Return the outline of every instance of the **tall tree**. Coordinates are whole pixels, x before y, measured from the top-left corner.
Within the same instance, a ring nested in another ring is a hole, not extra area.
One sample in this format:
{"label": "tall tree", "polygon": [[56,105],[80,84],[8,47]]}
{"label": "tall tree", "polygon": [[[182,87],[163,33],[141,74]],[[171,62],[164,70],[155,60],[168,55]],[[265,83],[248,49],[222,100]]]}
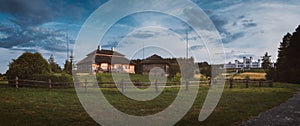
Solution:
{"label": "tall tree", "polygon": [[293,34],[291,38],[289,46],[287,50],[287,54],[286,55],[287,60],[288,72],[287,70],[289,77],[288,75],[287,81],[289,82],[296,83],[300,83],[300,77],[299,79],[300,71],[300,38],[300,24]]}
{"label": "tall tree", "polygon": [[272,76],[273,76],[273,80],[278,81],[282,81],[287,79],[288,77],[288,71],[286,67],[287,61],[288,63],[287,55],[287,51],[290,44],[290,43],[292,36],[290,33],[287,33],[283,38],[281,44],[280,42],[280,47],[278,49],[278,58],[276,64],[276,69],[270,71],[275,72]]}
{"label": "tall tree", "polygon": [[274,81],[287,82],[296,83],[300,83],[300,77],[299,79],[300,71],[300,25],[299,25],[295,32],[292,35],[288,33],[288,34],[284,36],[283,41],[280,43],[280,47],[278,53],[279,53],[278,56],[277,62],[275,68],[270,70],[267,74],[267,78],[270,79],[270,78],[276,80]]}
{"label": "tall tree", "polygon": [[49,72],[48,65],[49,65],[47,61],[44,59],[40,53],[32,53],[26,52],[16,59],[12,59],[14,60],[9,64],[9,69],[6,74],[7,74],[7,78],[10,80],[15,78],[17,76],[22,79],[28,79],[31,75],[36,74],[48,74]]}
{"label": "tall tree", "polygon": [[53,55],[52,54],[48,60],[50,73],[61,73],[62,71],[61,67],[55,62]]}
{"label": "tall tree", "polygon": [[70,60],[71,61],[67,60],[65,62],[63,71],[68,74],[72,74],[73,60],[74,56],[73,58],[73,53],[71,53]]}
{"label": "tall tree", "polygon": [[262,55],[262,66],[264,70],[268,70],[271,66],[271,61],[270,57],[271,57],[268,53],[267,51],[263,57]]}

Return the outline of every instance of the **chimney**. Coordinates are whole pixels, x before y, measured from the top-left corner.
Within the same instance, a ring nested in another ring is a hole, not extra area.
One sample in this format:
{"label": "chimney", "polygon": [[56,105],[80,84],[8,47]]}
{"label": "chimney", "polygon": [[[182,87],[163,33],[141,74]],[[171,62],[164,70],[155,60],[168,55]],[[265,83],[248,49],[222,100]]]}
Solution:
{"label": "chimney", "polygon": [[98,50],[102,50],[102,46],[100,45],[98,45]]}

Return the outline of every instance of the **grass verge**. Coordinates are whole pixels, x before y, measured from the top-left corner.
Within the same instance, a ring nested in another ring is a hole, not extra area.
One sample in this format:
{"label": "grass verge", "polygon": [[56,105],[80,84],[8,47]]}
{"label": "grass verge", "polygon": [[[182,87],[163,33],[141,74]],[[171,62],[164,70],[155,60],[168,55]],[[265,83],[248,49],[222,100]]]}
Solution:
{"label": "grass verge", "polygon": [[[49,91],[46,89],[40,89],[20,88],[19,90],[9,87],[0,87],[0,125],[4,125],[9,126],[14,125],[31,126],[37,125],[41,126],[46,125],[70,125],[74,126],[81,125],[98,125],[84,110],[77,97],[74,89],[54,89]],[[208,87],[200,87],[196,101],[188,113],[176,125],[180,126],[183,125],[232,125],[237,124],[273,107],[278,105],[294,95],[297,89],[300,85],[291,84],[275,83],[273,88],[268,87],[232,88],[234,89],[225,88],[221,99],[217,107],[209,118],[203,122],[198,122],[197,119],[202,105],[207,93]],[[176,96],[178,89],[174,88],[170,88],[165,90],[159,97],[151,101],[145,102],[137,102],[124,97],[116,89],[102,89],[105,95],[112,105],[124,112],[134,115],[149,115],[160,111],[169,105]]]}

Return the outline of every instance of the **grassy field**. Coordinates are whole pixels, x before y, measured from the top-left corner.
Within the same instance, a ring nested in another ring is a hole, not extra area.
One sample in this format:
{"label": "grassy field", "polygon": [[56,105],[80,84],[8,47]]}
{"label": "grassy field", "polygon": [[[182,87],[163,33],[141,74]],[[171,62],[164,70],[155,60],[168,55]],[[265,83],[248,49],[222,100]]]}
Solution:
{"label": "grassy field", "polygon": [[4,85],[9,84],[7,83],[9,82],[5,81],[0,80],[0,85]]}
{"label": "grassy field", "polygon": [[266,79],[265,75],[266,77],[266,73],[252,72],[243,72],[245,73],[240,73],[233,77],[233,79],[245,79],[247,75],[248,76],[249,76],[250,79]]}
{"label": "grassy field", "polygon": [[[37,125],[41,126],[46,125],[98,125],[84,110],[77,97],[74,89],[54,89],[49,91],[46,89],[38,89],[20,88],[19,90],[9,87],[0,87],[0,125],[10,126],[11,125],[17,125],[28,126]],[[247,88],[235,88],[231,89],[227,88],[224,91],[221,99],[217,107],[211,116],[203,122],[198,122],[197,119],[203,102],[207,93],[208,87],[205,86],[200,88],[196,101],[191,109],[183,119],[177,123],[178,126],[185,125],[233,125],[248,119],[252,116],[258,115],[259,113],[278,105],[292,96],[300,86],[300,85],[288,84],[282,84],[276,83],[274,88],[257,88],[253,87]],[[167,107],[173,100],[176,96],[178,89],[174,88],[170,88],[165,90],[159,97],[151,101],[141,102],[131,100],[122,95],[115,89],[102,89],[106,97],[110,102],[113,105],[120,110],[129,114],[136,115],[149,115],[160,111]]]}

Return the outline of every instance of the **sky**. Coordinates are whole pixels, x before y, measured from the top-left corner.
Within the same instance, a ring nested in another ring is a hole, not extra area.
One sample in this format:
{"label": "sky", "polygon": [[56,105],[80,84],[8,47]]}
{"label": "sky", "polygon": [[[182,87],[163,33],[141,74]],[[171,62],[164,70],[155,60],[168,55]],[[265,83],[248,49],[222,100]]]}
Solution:
{"label": "sky", "polygon": [[[19,56],[24,52],[41,52],[46,60],[53,55],[57,63],[62,66],[67,57],[67,40],[69,40],[69,47],[71,51],[76,44],[77,37],[86,21],[97,8],[107,3],[107,0],[33,0],[26,1],[21,0],[0,0],[0,73],[5,73],[8,68],[8,64]],[[218,31],[222,41],[226,58],[225,62],[232,62],[237,59],[242,61],[242,57],[252,57],[256,60],[267,52],[271,55],[272,61],[276,61],[277,55],[277,49],[282,38],[287,32],[293,33],[296,27],[300,24],[300,0],[195,0],[191,0],[196,4],[208,15]],[[162,13],[154,12],[141,12],[134,14],[128,15],[120,19],[116,22],[106,31],[105,35],[99,42],[102,48],[109,49],[113,47],[117,51],[127,55],[125,56],[130,59],[145,58],[155,53],[165,57],[186,57],[186,36],[187,32],[189,43],[188,48],[189,56],[193,56],[198,62],[209,61],[209,53],[201,39],[190,26],[181,20],[173,16]],[[161,4],[157,0],[157,5],[163,8],[192,17],[191,20],[196,20],[202,18],[193,15],[192,11],[185,11],[189,8],[175,8],[169,5]],[[78,61],[86,54],[93,50],[85,50],[82,56],[75,57]],[[113,17],[114,13],[111,14],[101,18],[108,18]],[[96,49],[98,45],[91,45]],[[86,41],[86,45],[90,44]]]}

